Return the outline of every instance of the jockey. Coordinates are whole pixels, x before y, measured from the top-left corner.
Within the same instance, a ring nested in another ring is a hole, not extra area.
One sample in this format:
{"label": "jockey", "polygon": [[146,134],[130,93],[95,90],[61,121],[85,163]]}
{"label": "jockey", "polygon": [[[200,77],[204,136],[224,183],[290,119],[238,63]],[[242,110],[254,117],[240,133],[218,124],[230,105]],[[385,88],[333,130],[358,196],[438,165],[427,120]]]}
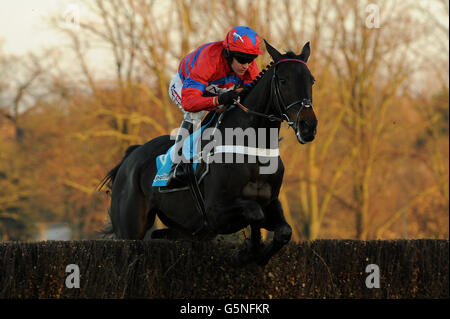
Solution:
{"label": "jockey", "polygon": [[[239,87],[247,87],[256,77],[260,71],[254,59],[263,53],[259,48],[261,40],[257,33],[247,26],[236,26],[228,32],[224,41],[213,42],[203,45],[183,58],[179,66],[178,71],[171,81],[169,88],[169,96],[184,113],[184,119],[179,129],[175,142],[179,151],[183,142],[183,138],[192,133],[207,111],[218,110],[225,105],[233,104],[234,100],[238,98],[238,93],[234,90]],[[171,186],[175,180],[184,180],[183,170],[178,169],[179,165],[175,160],[170,171],[167,186]]]}

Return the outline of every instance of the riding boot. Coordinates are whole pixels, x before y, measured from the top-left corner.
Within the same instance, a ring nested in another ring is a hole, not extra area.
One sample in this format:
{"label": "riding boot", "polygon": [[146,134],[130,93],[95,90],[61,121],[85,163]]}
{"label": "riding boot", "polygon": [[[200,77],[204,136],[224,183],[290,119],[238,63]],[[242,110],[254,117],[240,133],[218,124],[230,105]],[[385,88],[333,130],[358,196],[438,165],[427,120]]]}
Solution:
{"label": "riding boot", "polygon": [[[186,180],[186,169],[183,169],[183,161],[179,161],[173,163],[170,170],[168,180],[166,186],[170,188],[172,187],[181,186],[182,182]],[[182,148],[184,140],[183,139],[184,135],[180,133],[182,129],[187,130],[191,135],[193,131],[193,123],[183,120],[175,140],[175,144],[180,143],[178,154],[184,158]]]}

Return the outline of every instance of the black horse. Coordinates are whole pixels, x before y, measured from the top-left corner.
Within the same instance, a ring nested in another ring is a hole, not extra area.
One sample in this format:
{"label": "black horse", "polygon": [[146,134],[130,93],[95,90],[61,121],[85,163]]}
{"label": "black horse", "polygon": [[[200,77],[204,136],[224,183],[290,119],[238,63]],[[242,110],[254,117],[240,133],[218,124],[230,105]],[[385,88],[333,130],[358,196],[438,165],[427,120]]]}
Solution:
{"label": "black horse", "polygon": [[[231,234],[251,225],[251,237],[245,241],[244,246],[235,255],[235,261],[241,265],[254,262],[262,266],[291,239],[292,229],[285,220],[281,204],[278,198],[284,172],[284,166],[278,154],[275,158],[276,169],[269,174],[261,174],[262,161],[259,153],[253,154],[246,153],[244,163],[200,163],[203,168],[207,167],[207,173],[200,178],[199,187],[204,208],[203,215],[188,187],[177,191],[151,186],[156,173],[155,157],[165,153],[175,142],[167,135],[158,137],[142,145],[136,145],[129,147],[123,160],[107,174],[102,185],[108,184],[111,191],[111,204],[109,212],[111,224],[107,232],[123,239],[142,239],[154,223],[156,214],[168,228],[153,231],[151,238],[188,238],[202,240],[212,239],[219,234]],[[276,132],[276,145],[270,145],[275,154],[278,150],[278,133],[282,122],[286,121],[294,130],[298,140],[302,144],[312,141],[315,137],[317,122],[312,105],[312,86],[315,81],[306,64],[310,54],[309,42],[304,46],[300,55],[290,52],[282,54],[265,42],[267,50],[273,60],[253,83],[252,87],[243,91],[241,97],[241,104],[230,107],[222,114],[215,127],[224,135],[227,128],[255,129],[258,134],[258,141],[269,140],[269,129]],[[261,240],[261,228],[274,232],[272,241],[265,245]],[[252,155],[256,160],[250,161]]]}

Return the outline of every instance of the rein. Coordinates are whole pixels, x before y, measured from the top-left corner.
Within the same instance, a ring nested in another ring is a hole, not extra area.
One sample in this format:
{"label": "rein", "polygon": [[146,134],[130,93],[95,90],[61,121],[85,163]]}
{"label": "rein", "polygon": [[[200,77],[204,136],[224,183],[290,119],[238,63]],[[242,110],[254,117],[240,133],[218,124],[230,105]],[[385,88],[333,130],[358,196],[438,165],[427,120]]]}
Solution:
{"label": "rein", "polygon": [[276,121],[283,122],[283,119],[279,118],[272,114],[269,115],[262,113],[250,110],[239,102],[240,101],[235,100],[235,104],[246,113],[262,117],[266,118],[271,121]]}
{"label": "rein", "polygon": [[246,113],[258,116],[263,117],[271,121],[283,122],[285,119],[291,127],[295,122],[290,120],[287,114],[288,110],[295,105],[301,104],[301,107],[297,113],[296,120],[297,120],[300,114],[301,110],[305,107],[312,107],[311,101],[307,99],[298,100],[286,106],[282,97],[281,92],[279,88],[276,73],[276,68],[279,64],[287,62],[291,62],[302,63],[307,66],[305,62],[299,59],[289,58],[280,60],[273,65],[274,70],[271,82],[271,89],[269,101],[271,101],[274,93],[275,99],[274,103],[277,107],[280,113],[281,117],[277,117],[276,115],[272,114],[267,115],[267,114],[250,110],[239,102],[240,101],[235,100],[235,104]]}

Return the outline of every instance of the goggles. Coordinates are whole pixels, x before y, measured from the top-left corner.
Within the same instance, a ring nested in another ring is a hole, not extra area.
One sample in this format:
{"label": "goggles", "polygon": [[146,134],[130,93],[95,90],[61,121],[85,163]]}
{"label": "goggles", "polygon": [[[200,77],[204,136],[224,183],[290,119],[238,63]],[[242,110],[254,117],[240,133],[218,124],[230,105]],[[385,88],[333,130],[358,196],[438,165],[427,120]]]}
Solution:
{"label": "goggles", "polygon": [[251,63],[257,56],[258,55],[245,54],[233,52],[233,56],[240,64],[244,64]]}

